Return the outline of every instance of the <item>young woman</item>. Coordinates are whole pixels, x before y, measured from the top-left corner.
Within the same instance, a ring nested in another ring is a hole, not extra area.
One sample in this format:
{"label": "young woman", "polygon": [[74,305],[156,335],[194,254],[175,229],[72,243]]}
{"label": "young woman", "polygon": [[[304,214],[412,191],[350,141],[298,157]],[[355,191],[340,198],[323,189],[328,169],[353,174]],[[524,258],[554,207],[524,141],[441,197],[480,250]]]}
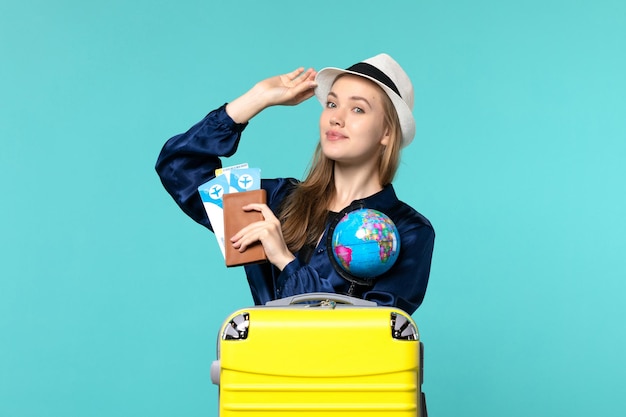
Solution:
{"label": "young woman", "polygon": [[[415,133],[415,122],[412,114],[413,88],[410,80],[399,64],[386,54],[379,54],[347,69],[325,68],[318,72],[301,68],[289,73],[263,80],[243,95],[213,111],[188,131],[167,141],[155,166],[164,186],[186,214],[212,231],[197,188],[215,176],[215,171],[222,166],[219,158],[234,155],[246,124],[263,109],[276,105],[296,105],[315,95],[323,105],[320,121],[320,137],[310,170],[304,182],[291,178],[263,179],[261,185],[267,192],[267,204],[250,204],[243,209],[261,212],[265,220],[247,226],[233,236],[226,236],[226,243],[242,251],[255,242],[262,243],[269,262],[244,266],[255,304],[262,304],[273,299],[311,292],[347,293],[385,305],[396,306],[411,314],[419,307],[425,295],[430,269],[434,240],[434,230],[426,218],[398,199],[391,184],[399,164],[400,150],[411,142]],[[338,213],[354,203],[385,213],[396,225],[400,239],[400,252],[394,265],[370,285],[353,285],[336,270],[328,255],[325,242],[329,226]]]}

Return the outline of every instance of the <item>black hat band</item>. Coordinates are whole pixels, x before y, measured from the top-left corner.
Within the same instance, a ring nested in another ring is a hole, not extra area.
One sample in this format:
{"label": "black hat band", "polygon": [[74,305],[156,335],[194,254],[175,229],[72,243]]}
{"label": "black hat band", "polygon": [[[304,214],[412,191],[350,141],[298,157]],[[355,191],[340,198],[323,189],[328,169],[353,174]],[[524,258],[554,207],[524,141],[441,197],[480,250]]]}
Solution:
{"label": "black hat band", "polygon": [[401,97],[399,91],[393,81],[383,72],[376,67],[370,64],[364,62],[360,62],[351,66],[347,70],[368,76],[380,82],[389,88]]}

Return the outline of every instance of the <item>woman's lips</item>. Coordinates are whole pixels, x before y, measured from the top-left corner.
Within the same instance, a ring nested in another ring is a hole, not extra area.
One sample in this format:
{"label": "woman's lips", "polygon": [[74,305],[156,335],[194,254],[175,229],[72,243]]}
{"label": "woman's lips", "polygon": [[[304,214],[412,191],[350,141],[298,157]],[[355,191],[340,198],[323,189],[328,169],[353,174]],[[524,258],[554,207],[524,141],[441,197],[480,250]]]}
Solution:
{"label": "woman's lips", "polygon": [[348,137],[336,131],[333,131],[331,130],[326,132],[326,138],[330,141],[334,141],[344,139]]}

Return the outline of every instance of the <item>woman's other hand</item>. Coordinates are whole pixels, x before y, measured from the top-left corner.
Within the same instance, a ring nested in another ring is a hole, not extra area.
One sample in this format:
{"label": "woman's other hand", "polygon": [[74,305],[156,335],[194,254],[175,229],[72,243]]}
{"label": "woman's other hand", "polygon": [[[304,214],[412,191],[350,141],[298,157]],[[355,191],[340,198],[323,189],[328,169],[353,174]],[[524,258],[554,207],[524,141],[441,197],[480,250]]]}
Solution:
{"label": "woman's other hand", "polygon": [[248,211],[257,211],[262,213],[264,220],[253,223],[245,227],[229,239],[234,248],[241,252],[245,251],[247,247],[257,242],[261,242],[268,260],[274,265],[282,271],[286,265],[296,258],[288,249],[283,237],[280,222],[269,207],[265,204],[255,204],[244,205],[243,210]]}

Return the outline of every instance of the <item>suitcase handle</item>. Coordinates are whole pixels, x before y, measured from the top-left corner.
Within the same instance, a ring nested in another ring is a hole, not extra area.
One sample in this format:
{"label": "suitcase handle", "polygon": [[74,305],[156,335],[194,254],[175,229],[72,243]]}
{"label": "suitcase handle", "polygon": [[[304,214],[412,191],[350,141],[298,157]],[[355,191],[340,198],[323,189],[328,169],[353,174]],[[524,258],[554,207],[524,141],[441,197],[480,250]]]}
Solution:
{"label": "suitcase handle", "polygon": [[337,303],[353,305],[354,306],[364,306],[368,307],[377,306],[375,302],[358,298],[340,294],[321,292],[314,292],[291,296],[266,302],[265,306],[287,306],[304,302],[316,301],[320,302],[327,301],[332,301]]}

